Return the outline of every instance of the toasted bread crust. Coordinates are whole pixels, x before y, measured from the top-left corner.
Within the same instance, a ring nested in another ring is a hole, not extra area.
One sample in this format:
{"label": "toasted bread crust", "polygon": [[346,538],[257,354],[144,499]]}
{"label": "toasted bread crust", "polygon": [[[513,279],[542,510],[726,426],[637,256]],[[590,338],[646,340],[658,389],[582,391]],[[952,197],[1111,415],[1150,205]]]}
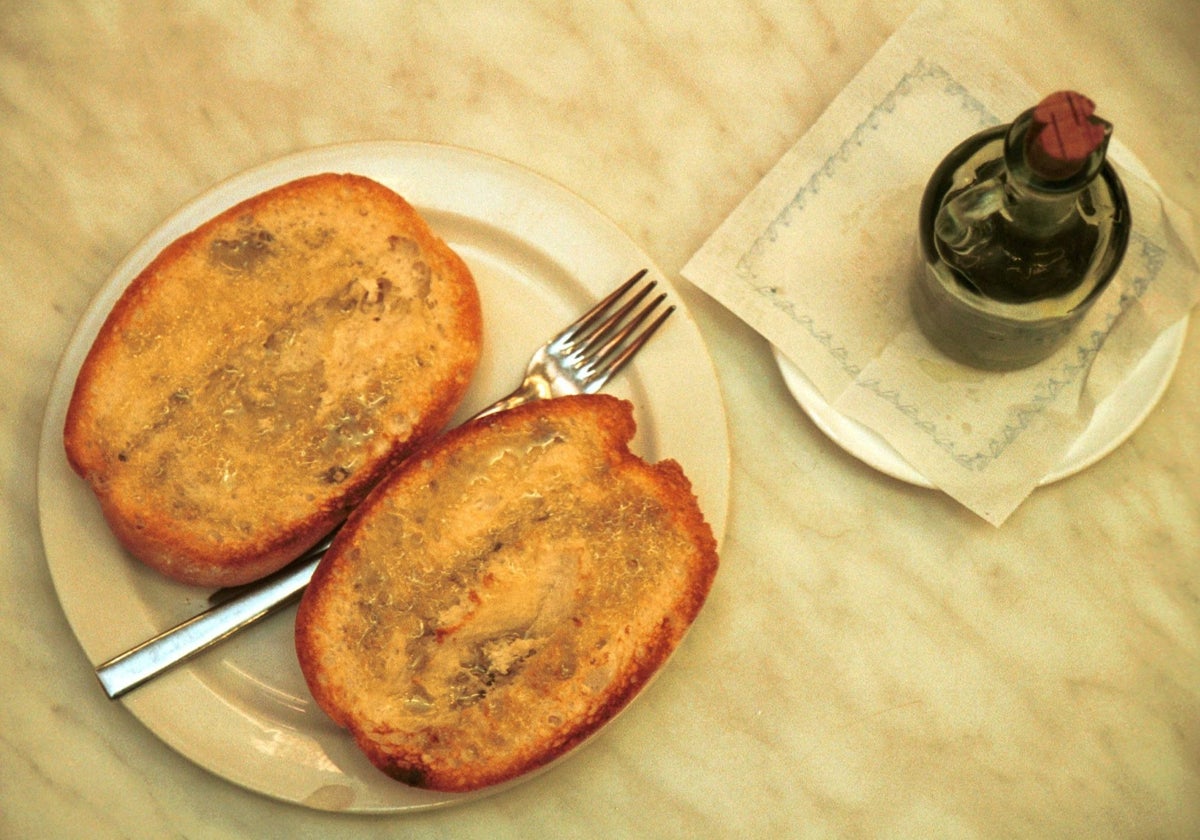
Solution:
{"label": "toasted bread crust", "polygon": [[279,568],[331,530],[391,468],[447,422],[463,397],[480,356],[482,321],[478,294],[469,270],[400,196],[374,181],[355,175],[321,174],[287,183],[238,204],[170,244],[135,278],[110,312],[80,370],[67,414],[63,438],[69,464],[90,484],[115,535],[134,556],[178,581],[209,586],[247,583]]}
{"label": "toasted bread crust", "polygon": [[296,652],[313,697],[333,720],[349,730],[372,764],[410,786],[464,792],[502,782],[544,765],[586,739],[630,701],[673,651],[705,601],[718,566],[715,541],[681,468],[672,460],[650,465],[627,449],[634,432],[631,406],[610,396],[578,396],[533,403],[460,427],[425,447],[389,476],[350,517],[307,588],[296,617]]}

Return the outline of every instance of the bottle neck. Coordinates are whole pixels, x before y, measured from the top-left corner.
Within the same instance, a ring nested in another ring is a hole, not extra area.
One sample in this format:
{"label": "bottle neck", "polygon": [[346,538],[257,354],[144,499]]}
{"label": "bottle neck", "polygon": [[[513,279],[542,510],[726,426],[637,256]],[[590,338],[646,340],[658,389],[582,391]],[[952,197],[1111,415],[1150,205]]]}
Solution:
{"label": "bottle neck", "polygon": [[1047,193],[1033,189],[1018,176],[1009,171],[1003,177],[1003,202],[1006,215],[1014,226],[1028,235],[1040,238],[1050,236],[1070,224],[1078,214],[1077,205],[1079,194],[1087,185],[1071,193]]}
{"label": "bottle neck", "polygon": [[1033,108],[1019,116],[1010,126],[1004,141],[1004,198],[1006,213],[1015,225],[1031,236],[1050,236],[1071,223],[1078,214],[1077,199],[1099,173],[1104,163],[1109,135],[1081,163],[1075,171],[1060,177],[1050,177],[1039,171],[1030,154],[1031,131],[1034,127]]}

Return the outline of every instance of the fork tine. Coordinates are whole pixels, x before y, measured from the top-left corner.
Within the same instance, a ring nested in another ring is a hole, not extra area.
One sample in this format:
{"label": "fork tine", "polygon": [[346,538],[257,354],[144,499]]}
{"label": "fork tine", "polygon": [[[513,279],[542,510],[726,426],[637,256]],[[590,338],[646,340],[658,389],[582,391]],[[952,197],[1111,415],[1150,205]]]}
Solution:
{"label": "fork tine", "polygon": [[[584,370],[591,370],[600,367],[638,327],[666,298],[666,294],[661,294],[638,312],[631,318],[626,319],[630,312],[653,288],[653,283],[624,306],[591,335],[584,339],[580,347],[573,352],[570,359],[581,363]],[[595,347],[603,340],[602,346]]]}
{"label": "fork tine", "polygon": [[665,321],[676,310],[674,305],[669,306],[664,310],[639,334],[627,344],[614,356],[612,354],[618,347],[666,297],[665,293],[657,298],[648,305],[606,345],[599,358],[588,364],[586,392],[593,393],[605,385],[609,379],[621,370],[646,343]]}
{"label": "fork tine", "polygon": [[608,309],[648,273],[647,269],[643,268],[595,305],[567,327],[552,340],[554,345],[564,345],[574,340],[580,333],[588,330],[601,318],[606,314]]}
{"label": "fork tine", "polygon": [[620,327],[631,313],[649,294],[657,284],[651,281],[603,321],[585,334],[565,344],[563,349],[569,351],[573,359],[591,358],[598,359],[605,355],[645,317],[648,312],[657,306],[666,296],[662,295],[630,322],[633,326]]}

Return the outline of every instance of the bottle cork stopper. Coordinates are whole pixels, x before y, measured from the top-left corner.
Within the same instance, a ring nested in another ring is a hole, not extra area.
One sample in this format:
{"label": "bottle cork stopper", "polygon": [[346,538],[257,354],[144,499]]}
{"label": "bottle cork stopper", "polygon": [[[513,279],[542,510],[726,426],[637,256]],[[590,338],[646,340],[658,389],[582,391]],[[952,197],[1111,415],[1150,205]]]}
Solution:
{"label": "bottle cork stopper", "polygon": [[1094,152],[1103,147],[1112,128],[1110,124],[1095,115],[1095,103],[1087,97],[1074,91],[1058,91],[1044,98],[1034,109],[1026,143],[1026,160],[1038,176],[1051,181],[1059,181],[1071,177],[1082,169]]}

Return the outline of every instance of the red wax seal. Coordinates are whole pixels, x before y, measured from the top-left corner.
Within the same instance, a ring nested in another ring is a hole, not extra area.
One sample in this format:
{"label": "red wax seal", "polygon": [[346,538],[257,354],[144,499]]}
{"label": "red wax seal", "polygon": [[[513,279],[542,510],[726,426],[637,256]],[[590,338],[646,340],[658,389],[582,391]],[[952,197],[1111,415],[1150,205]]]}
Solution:
{"label": "red wax seal", "polygon": [[1051,181],[1063,180],[1077,173],[1096,150],[1102,147],[1111,129],[1111,125],[1095,115],[1095,103],[1087,97],[1073,91],[1059,91],[1048,96],[1035,107],[1026,142],[1026,160],[1038,176]]}

